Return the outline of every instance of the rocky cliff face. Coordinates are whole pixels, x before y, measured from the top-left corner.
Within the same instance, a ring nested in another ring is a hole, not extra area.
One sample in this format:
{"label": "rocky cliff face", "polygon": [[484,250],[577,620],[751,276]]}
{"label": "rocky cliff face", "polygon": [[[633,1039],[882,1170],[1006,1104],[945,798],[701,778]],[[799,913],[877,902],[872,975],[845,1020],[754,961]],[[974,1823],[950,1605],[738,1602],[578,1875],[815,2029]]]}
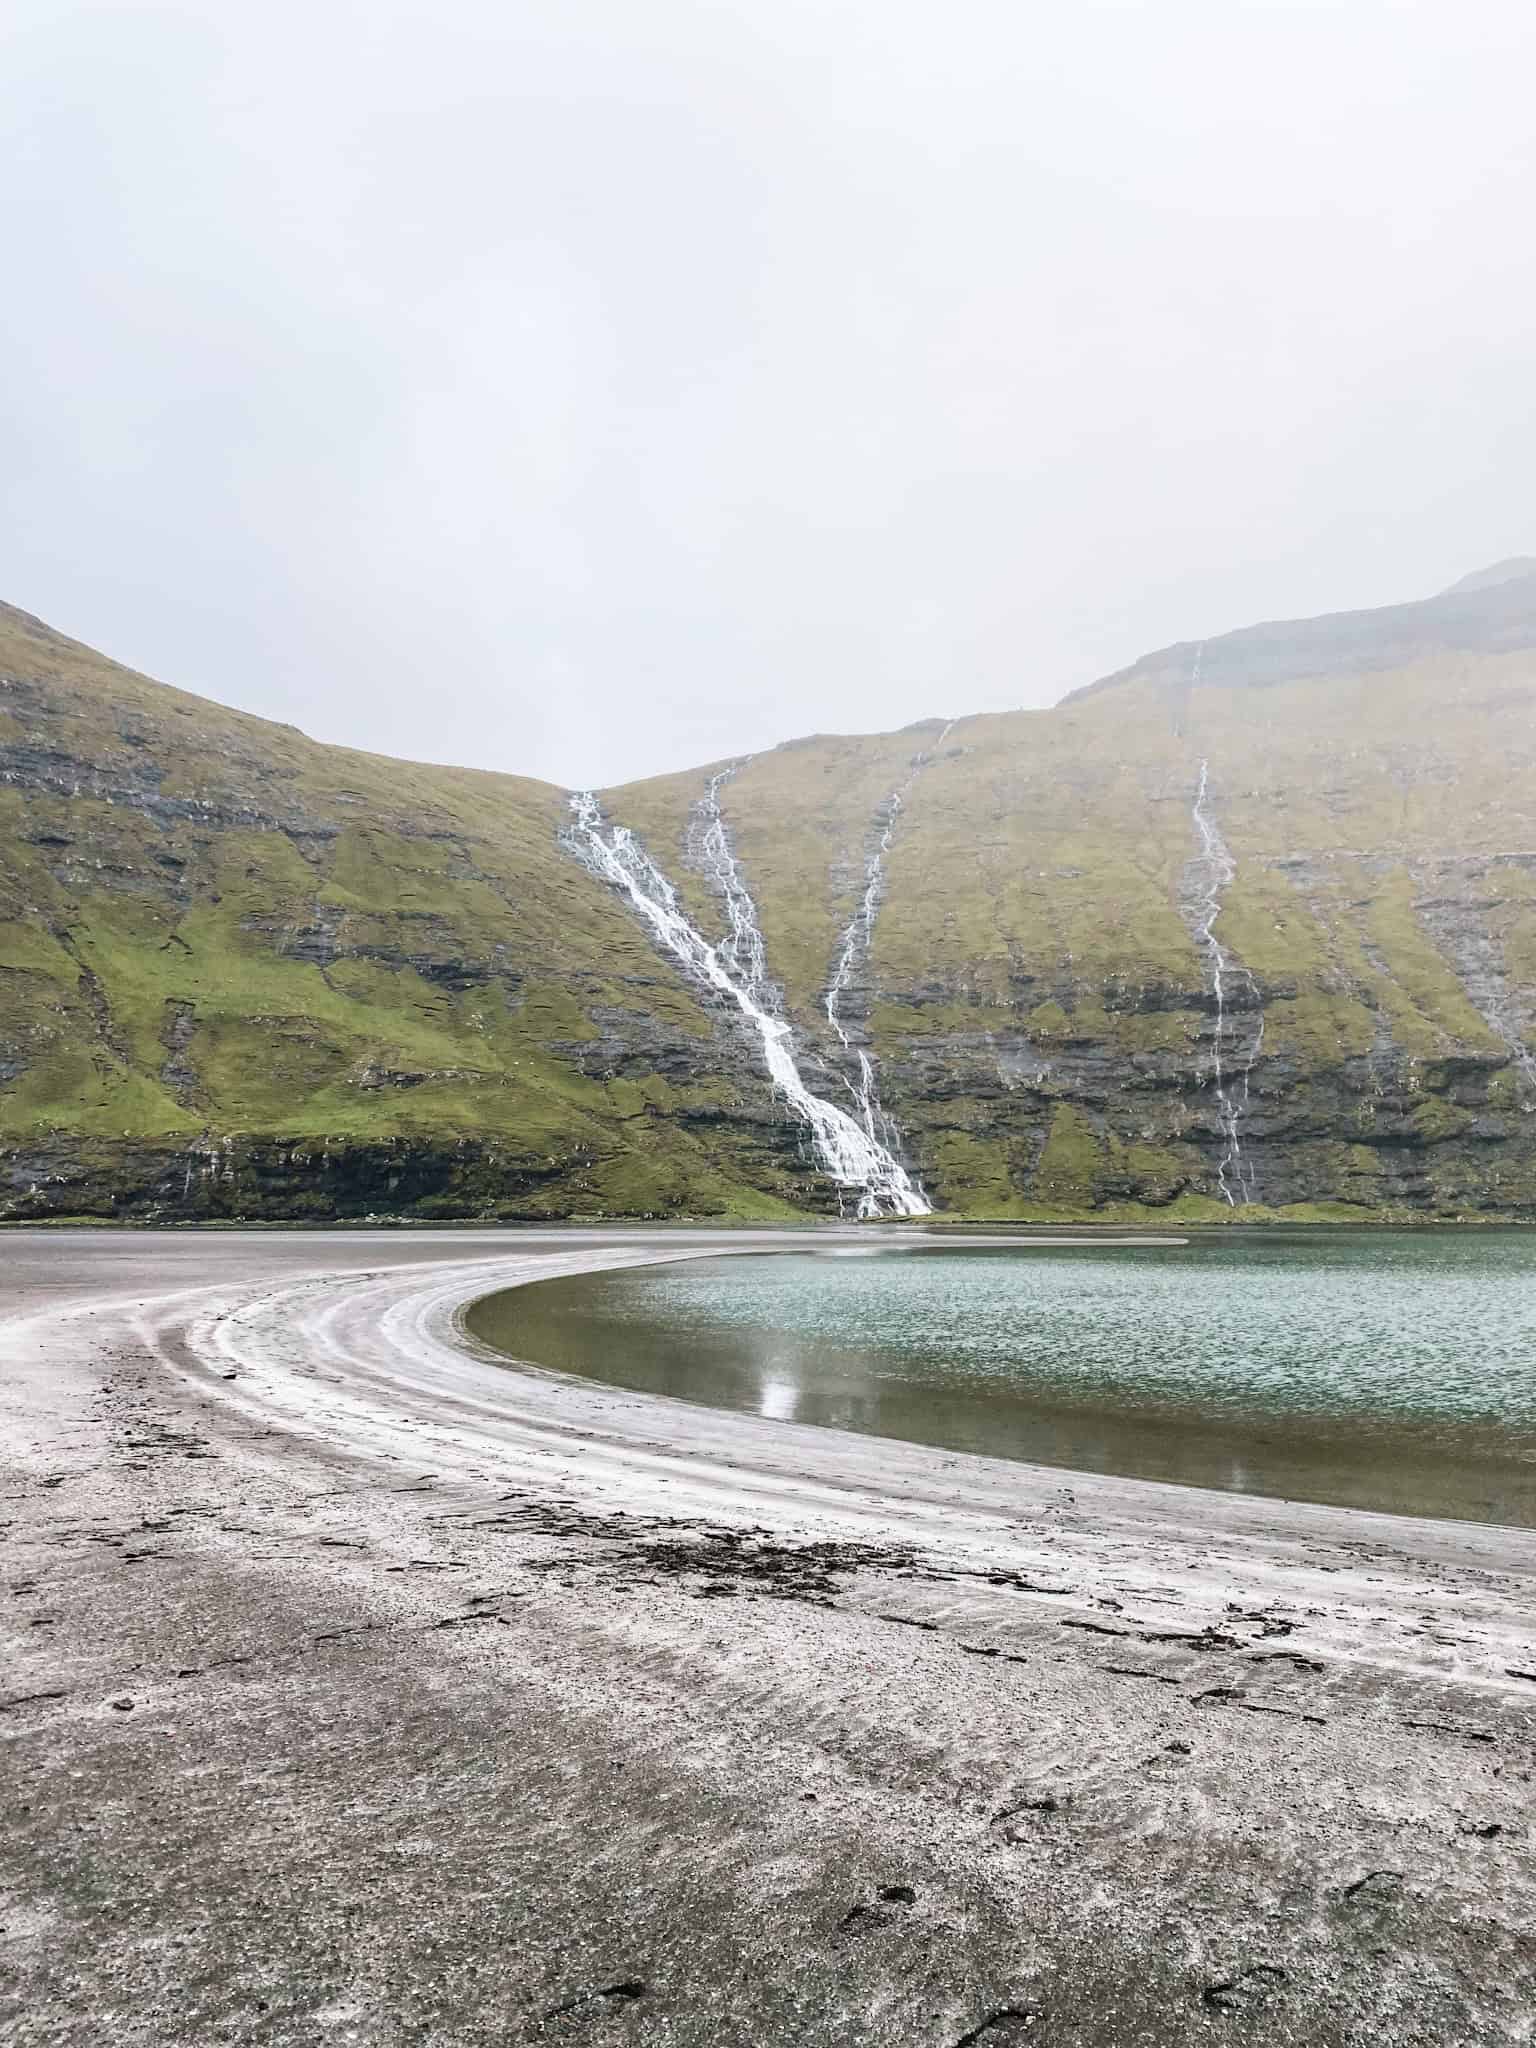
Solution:
{"label": "rocky cliff face", "polygon": [[[1536,1199],[1536,567],[1517,561],[1414,606],[1262,628],[1164,651],[1049,711],[960,719],[869,738],[809,738],[742,764],[717,793],[731,849],[761,925],[768,981],[809,1087],[857,1110],[861,1052],[872,1064],[885,1134],[943,1212],[976,1216],[1526,1215]],[[836,1202],[802,1125],[767,1083],[760,1042],[733,1005],[679,966],[626,899],[563,846],[564,793],[517,778],[420,767],[342,751],[136,677],[17,613],[0,610],[0,1213],[201,1216],[788,1214]],[[699,836],[705,769],[603,794],[604,814],[637,832],[705,937],[724,938],[728,912]]]}

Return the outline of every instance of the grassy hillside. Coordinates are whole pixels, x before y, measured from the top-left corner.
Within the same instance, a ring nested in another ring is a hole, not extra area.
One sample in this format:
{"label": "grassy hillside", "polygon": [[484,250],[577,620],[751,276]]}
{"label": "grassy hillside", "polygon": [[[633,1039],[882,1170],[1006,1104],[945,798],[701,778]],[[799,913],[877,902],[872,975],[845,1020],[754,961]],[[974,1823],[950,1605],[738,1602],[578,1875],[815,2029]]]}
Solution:
{"label": "grassy hillside", "polygon": [[[1397,669],[1374,661],[1362,620],[1263,629],[1258,672],[1245,635],[1149,662],[1052,710],[960,720],[907,793],[868,969],[853,995],[891,1108],[932,1191],[952,1212],[1003,1216],[1227,1213],[1211,1171],[1220,1140],[1209,1077],[1216,1036],[1209,976],[1191,925],[1192,806],[1202,761],[1208,763],[1212,810],[1237,866],[1217,928],[1262,995],[1263,1039],[1243,1124],[1262,1208],[1345,1214],[1523,1213],[1536,1193],[1535,1092],[1516,1048],[1536,1042],[1536,581],[1526,574],[1447,604],[1391,608],[1383,637],[1422,651]],[[819,1011],[831,961],[878,804],[934,734],[921,729],[864,743],[812,739],[747,763],[723,790],[723,804],[801,1037],[833,1056]],[[680,861],[694,777],[611,792],[608,806]],[[1226,1064],[1246,1052],[1246,1019],[1227,1019]],[[1313,674],[1319,646],[1340,648],[1341,674]],[[1479,601],[1491,611],[1490,648],[1475,647]]]}
{"label": "grassy hillside", "polygon": [[137,677],[9,609],[0,614],[0,1130],[11,1208],[191,1201],[213,1213],[392,1208],[405,1182],[418,1209],[520,1213],[783,1212],[787,1196],[803,1196],[796,1154],[764,1089],[726,1073],[714,1021],[654,955],[630,919],[557,846],[562,793],[520,778],[400,763],[336,748]]}
{"label": "grassy hillside", "polygon": [[[907,783],[870,952],[848,988],[843,1015],[873,1056],[906,1153],[947,1212],[999,1216],[1227,1215],[1215,1172],[1224,1142],[1210,1066],[1245,1061],[1263,1024],[1241,1128],[1261,1213],[1524,1214],[1535,1205],[1536,905],[1536,577],[1515,563],[1425,605],[1263,629],[1161,654],[1050,711],[973,717],[864,738],[810,738],[742,763],[722,788],[722,808],[760,912],[769,961],[814,1084],[839,1097],[850,1065],[824,1024],[824,992],[892,791]],[[158,685],[0,606],[0,1213],[366,1214],[789,1214],[830,1199],[734,1018],[679,977],[620,899],[561,848],[564,793],[531,780],[359,755]],[[716,932],[721,908],[688,854],[703,769],[605,793],[605,811],[639,831],[703,928]],[[1218,1034],[1208,961],[1196,941],[1193,800],[1204,761],[1212,815],[1236,864],[1216,929],[1243,976]]]}

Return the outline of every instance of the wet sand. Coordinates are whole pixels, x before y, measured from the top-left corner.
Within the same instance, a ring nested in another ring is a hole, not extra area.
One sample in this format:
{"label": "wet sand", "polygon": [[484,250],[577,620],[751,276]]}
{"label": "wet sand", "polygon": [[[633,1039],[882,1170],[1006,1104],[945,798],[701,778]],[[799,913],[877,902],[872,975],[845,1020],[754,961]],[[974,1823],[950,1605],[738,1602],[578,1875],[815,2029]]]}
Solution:
{"label": "wet sand", "polygon": [[497,1364],[456,1330],[467,1300],[538,1275],[775,1242],[770,1232],[0,1233],[0,1446],[5,1528],[0,2024],[17,2044],[664,2042],[668,2044],[1053,2044],[1529,2042],[1536,1998],[1534,1538],[1526,1532],[1313,1507],[1018,1465],[714,1411]]}

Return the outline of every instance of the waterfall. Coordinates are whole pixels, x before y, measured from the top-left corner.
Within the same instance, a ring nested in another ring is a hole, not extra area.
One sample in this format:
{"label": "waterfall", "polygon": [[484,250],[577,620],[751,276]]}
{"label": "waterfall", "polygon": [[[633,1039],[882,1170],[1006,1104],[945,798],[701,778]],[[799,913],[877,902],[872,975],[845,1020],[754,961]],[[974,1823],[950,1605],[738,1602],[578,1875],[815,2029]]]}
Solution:
{"label": "waterfall", "polygon": [[1524,1114],[1536,1113],[1536,1062],[1526,1041],[1523,1013],[1530,991],[1512,978],[1504,951],[1489,925],[1484,907],[1462,895],[1420,897],[1415,910],[1440,950],[1446,955],[1472,1005],[1509,1053]]}
{"label": "waterfall", "polygon": [[758,997],[766,996],[767,972],[765,948],[753,904],[731,847],[720,808],[720,788],[740,771],[750,756],[717,772],[707,783],[705,795],[697,803],[689,837],[689,851],[724,903],[729,931],[717,950],[723,963]]}
{"label": "waterfall", "polygon": [[839,1006],[856,970],[868,957],[884,883],[884,863],[894,837],[899,816],[911,787],[950,734],[955,721],[949,719],[933,746],[912,757],[906,777],[875,814],[879,837],[866,859],[863,892],[841,939],[839,953],[825,996],[825,1015],[842,1048],[855,1056],[859,1076],[849,1084],[867,1135],[873,1140],[891,1129],[880,1104],[875,1073],[866,1049],[853,1043],[839,1016]]}
{"label": "waterfall", "polygon": [[569,799],[573,820],[564,841],[591,871],[626,893],[657,941],[689,975],[730,1000],[758,1036],[769,1076],[776,1090],[806,1126],[819,1164],[861,1218],[929,1215],[932,1207],[893,1154],[845,1111],[811,1092],[798,1070],[787,1021],[774,1013],[766,977],[764,948],[756,913],[719,814],[718,790],[733,768],[712,779],[702,806],[702,847],[725,901],[730,931],[718,946],[710,944],[682,912],[674,888],[627,827],[606,824],[593,792],[575,793]]}
{"label": "waterfall", "polygon": [[[1527,1046],[1523,1032],[1510,1007],[1505,992],[1497,995],[1486,995],[1479,1006],[1487,1023],[1508,1049],[1517,1072],[1523,1081],[1528,1094],[1536,1094],[1536,1062]],[[1528,1099],[1523,1105],[1527,1114],[1531,1112],[1531,1103]]]}
{"label": "waterfall", "polygon": [[[1217,1170],[1218,1187],[1229,1206],[1254,1200],[1254,1168],[1242,1150],[1241,1125],[1248,1105],[1251,1076],[1262,1048],[1265,1022],[1259,988],[1251,972],[1233,959],[1216,935],[1215,926],[1220,913],[1222,893],[1236,879],[1236,865],[1208,808],[1208,760],[1202,760],[1192,816],[1201,851],[1195,864],[1200,877],[1193,918],[1196,942],[1204,957],[1216,1013],[1212,1060],[1212,1077],[1224,1144]],[[1228,988],[1234,981],[1245,985],[1257,1010],[1257,1030],[1245,1059],[1223,1068]]]}

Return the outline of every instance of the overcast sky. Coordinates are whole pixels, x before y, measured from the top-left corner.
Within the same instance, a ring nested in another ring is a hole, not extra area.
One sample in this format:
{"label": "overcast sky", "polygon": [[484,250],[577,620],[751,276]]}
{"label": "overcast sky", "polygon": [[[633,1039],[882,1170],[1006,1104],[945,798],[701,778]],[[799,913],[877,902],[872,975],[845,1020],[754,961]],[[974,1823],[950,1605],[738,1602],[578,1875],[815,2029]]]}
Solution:
{"label": "overcast sky", "polygon": [[878,730],[928,715],[1044,703],[1155,646],[1256,620],[1415,597],[1536,542],[1536,270],[1531,251],[1536,13],[1525,0],[1290,0],[1054,0],[302,0],[5,0],[0,12],[0,176],[6,308],[0,327],[1,595],[160,678],[354,745],[602,784],[829,730]]}

